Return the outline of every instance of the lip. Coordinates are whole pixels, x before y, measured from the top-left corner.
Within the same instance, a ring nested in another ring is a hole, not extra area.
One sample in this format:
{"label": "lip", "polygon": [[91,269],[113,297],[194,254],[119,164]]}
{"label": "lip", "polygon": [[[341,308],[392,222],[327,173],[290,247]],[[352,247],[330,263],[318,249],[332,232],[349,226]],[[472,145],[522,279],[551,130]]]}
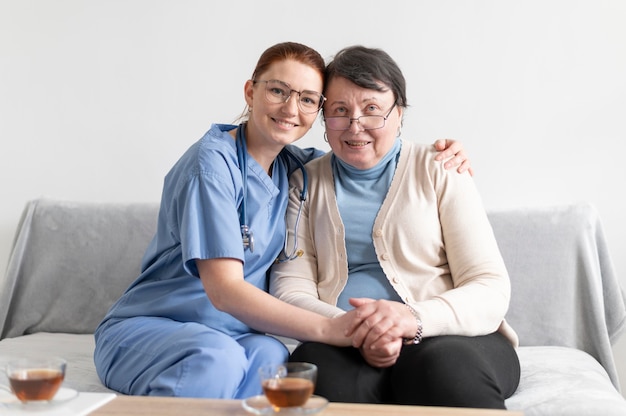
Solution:
{"label": "lip", "polygon": [[273,122],[280,127],[284,129],[291,129],[297,127],[298,125],[299,124],[295,123],[281,119],[275,118],[272,117]]}
{"label": "lip", "polygon": [[360,141],[352,140],[354,141],[346,140],[343,142],[348,146],[352,148],[362,148],[372,143],[370,142],[372,141]]}

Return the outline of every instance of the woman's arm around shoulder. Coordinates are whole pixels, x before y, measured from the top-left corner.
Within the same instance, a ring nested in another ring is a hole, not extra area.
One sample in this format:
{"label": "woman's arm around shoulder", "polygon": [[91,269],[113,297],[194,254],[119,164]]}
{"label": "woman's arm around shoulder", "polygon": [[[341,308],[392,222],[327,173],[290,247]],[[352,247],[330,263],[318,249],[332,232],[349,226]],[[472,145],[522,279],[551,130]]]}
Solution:
{"label": "woman's arm around shoulder", "polygon": [[437,139],[434,144],[435,149],[439,152],[435,158],[436,161],[441,161],[445,160],[444,165],[445,170],[457,167],[457,172],[460,173],[467,171],[473,176],[474,174],[474,170],[461,142],[453,139]]}

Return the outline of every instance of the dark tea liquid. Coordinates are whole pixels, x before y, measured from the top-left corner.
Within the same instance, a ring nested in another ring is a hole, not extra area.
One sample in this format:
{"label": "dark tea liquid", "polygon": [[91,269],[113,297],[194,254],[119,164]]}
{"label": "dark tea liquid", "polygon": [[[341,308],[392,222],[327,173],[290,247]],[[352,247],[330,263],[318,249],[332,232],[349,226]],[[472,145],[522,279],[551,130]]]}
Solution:
{"label": "dark tea liquid", "polygon": [[304,405],[313,392],[314,388],[313,382],[307,379],[291,377],[286,378],[265,380],[262,385],[265,395],[270,403],[276,407],[291,407]]}
{"label": "dark tea liquid", "polygon": [[17,398],[22,401],[51,400],[59,389],[64,377],[62,372],[50,369],[30,369],[15,372],[11,374],[9,378],[12,389]]}

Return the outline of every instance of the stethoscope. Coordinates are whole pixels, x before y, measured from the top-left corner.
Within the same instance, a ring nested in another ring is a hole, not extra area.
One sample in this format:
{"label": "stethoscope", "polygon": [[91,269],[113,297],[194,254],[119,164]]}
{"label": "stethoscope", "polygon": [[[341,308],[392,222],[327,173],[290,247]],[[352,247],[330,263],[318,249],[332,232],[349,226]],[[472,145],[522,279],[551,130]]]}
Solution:
{"label": "stethoscope", "polygon": [[[247,179],[248,169],[247,162],[248,156],[244,130],[247,124],[243,123],[238,127],[236,137],[236,145],[237,155],[242,177],[242,202],[239,208],[239,217],[244,250],[249,249],[252,253],[254,250],[254,238],[253,233],[247,222]],[[285,236],[282,254],[284,257],[279,256],[275,262],[284,262],[296,259],[298,257],[302,256],[303,251],[298,249],[298,231],[303,205],[306,200],[307,195],[308,177],[303,162],[285,147],[279,155],[284,158],[289,157],[295,162],[302,173],[303,179],[303,186],[299,196],[300,202],[294,228],[294,241],[293,248],[290,253],[287,253],[288,237],[288,233],[285,229]]]}

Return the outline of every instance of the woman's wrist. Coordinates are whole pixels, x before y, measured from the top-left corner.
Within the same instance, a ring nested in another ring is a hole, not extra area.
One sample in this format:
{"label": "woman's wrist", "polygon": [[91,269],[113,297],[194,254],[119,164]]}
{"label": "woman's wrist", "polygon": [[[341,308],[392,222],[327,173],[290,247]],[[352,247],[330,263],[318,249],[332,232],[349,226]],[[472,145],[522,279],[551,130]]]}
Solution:
{"label": "woman's wrist", "polygon": [[422,322],[419,315],[416,310],[409,305],[405,304],[406,306],[413,316],[416,322],[416,330],[415,335],[411,338],[403,338],[403,345],[416,345],[421,343],[422,339],[423,329]]}

